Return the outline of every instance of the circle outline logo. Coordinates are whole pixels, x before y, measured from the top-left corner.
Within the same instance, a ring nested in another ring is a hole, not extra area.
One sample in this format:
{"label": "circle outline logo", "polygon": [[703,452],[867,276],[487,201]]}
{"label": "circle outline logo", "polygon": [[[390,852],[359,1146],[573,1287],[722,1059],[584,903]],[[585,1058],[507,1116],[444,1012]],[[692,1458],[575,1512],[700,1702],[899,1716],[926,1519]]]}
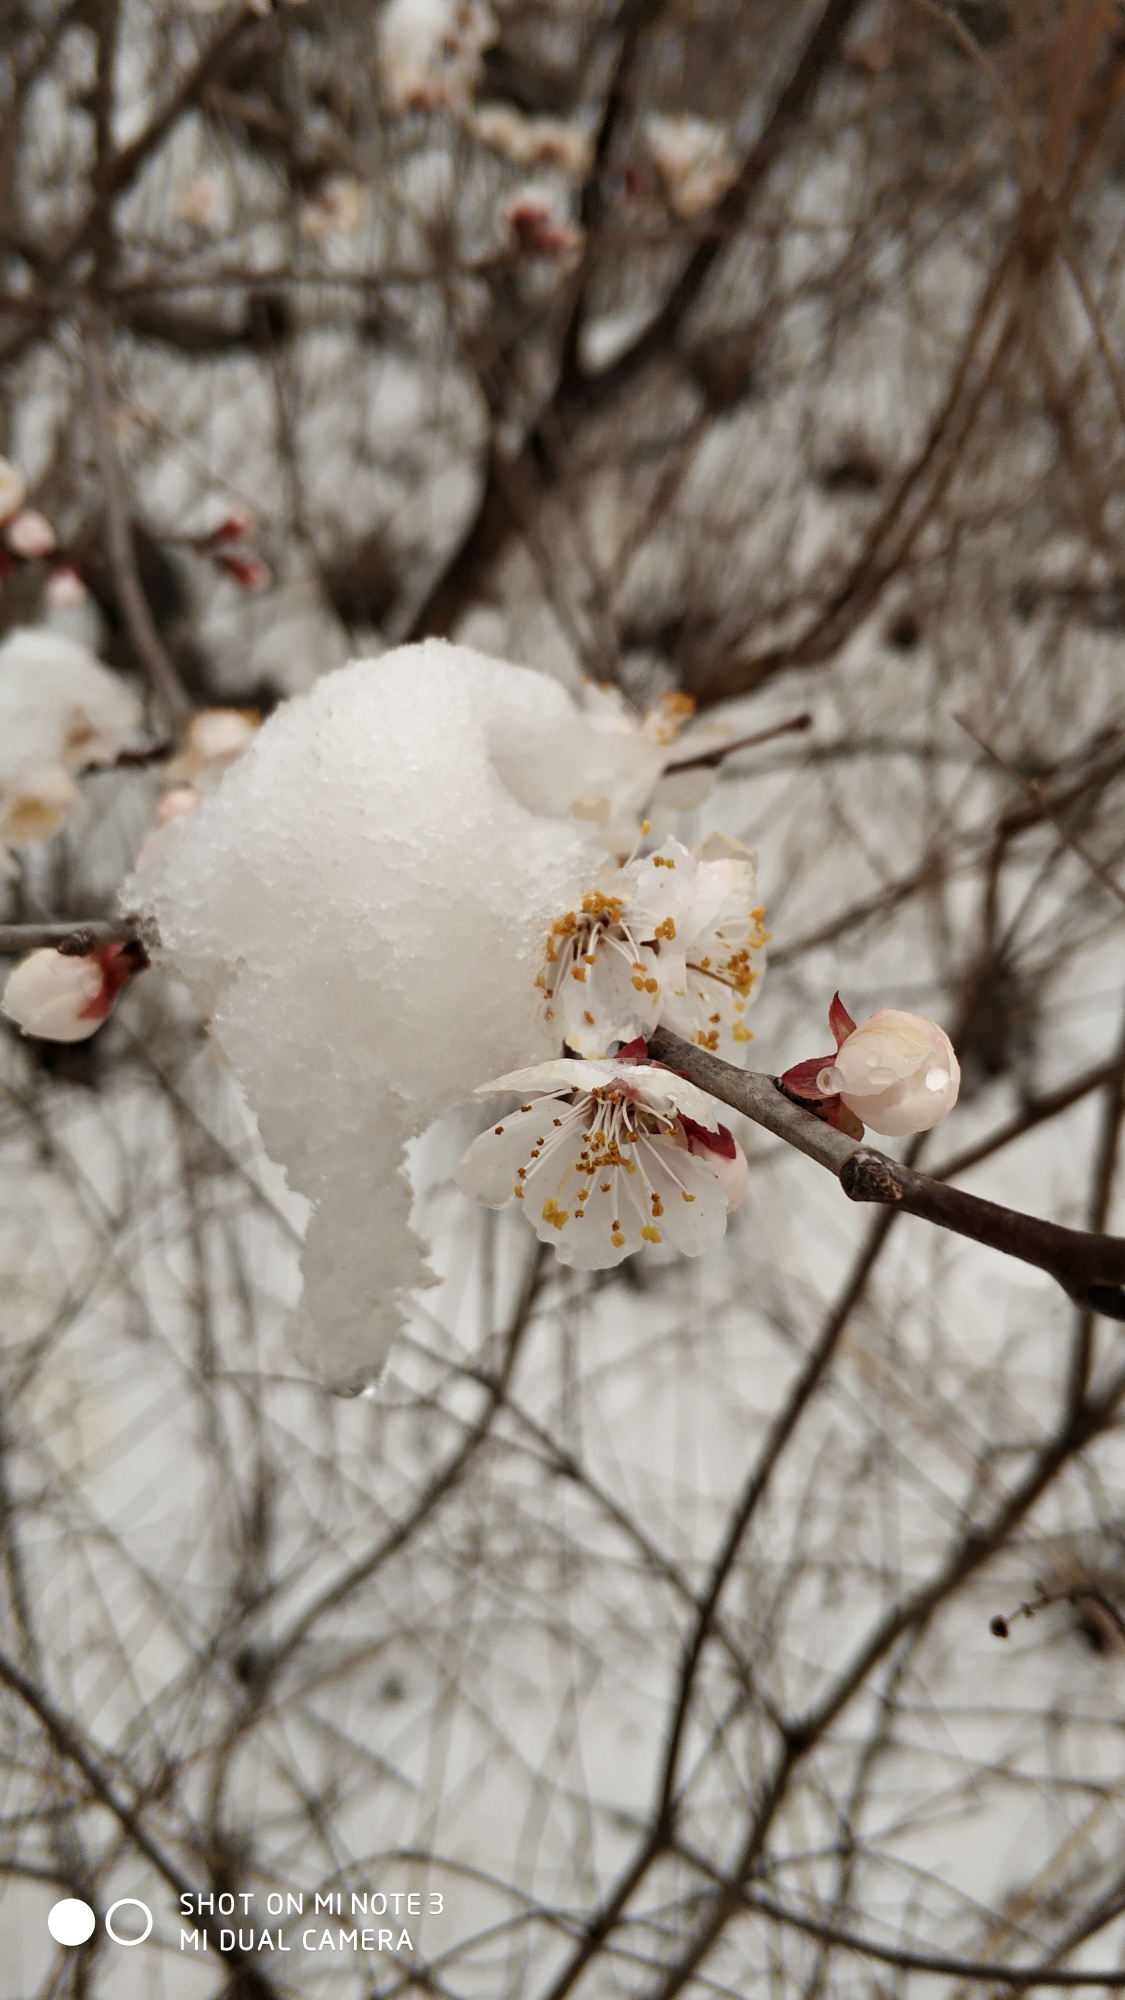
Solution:
{"label": "circle outline logo", "polygon": [[[120,1946],[131,1948],[145,1942],[153,1928],[153,1915],[148,1906],[139,1899],[131,1897],[123,1897],[114,1902],[106,1913],[104,1920],[106,1930],[110,1938]],[[139,1936],[131,1938],[118,1935],[113,1929],[111,1919],[119,1909],[128,1906],[139,1907],[147,1917],[147,1926]]]}

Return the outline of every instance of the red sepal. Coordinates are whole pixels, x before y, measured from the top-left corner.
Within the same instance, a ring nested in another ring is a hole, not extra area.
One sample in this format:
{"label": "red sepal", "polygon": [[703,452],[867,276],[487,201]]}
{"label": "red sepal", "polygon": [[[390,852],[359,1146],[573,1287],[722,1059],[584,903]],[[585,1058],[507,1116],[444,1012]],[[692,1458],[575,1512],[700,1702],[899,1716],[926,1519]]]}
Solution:
{"label": "red sepal", "polygon": [[638,1036],[620,1048],[613,1060],[648,1065],[651,1061],[646,1043],[642,1037]]}
{"label": "red sepal", "polygon": [[831,1126],[858,1141],[862,1141],[865,1135],[865,1129],[857,1115],[844,1105],[842,1098],[838,1094],[824,1099],[819,1107],[810,1107]]}
{"label": "red sepal", "polygon": [[829,1024],[836,1042],[837,1050],[855,1030],[856,1024],[848,1013],[841,1000],[838,991],[833,996],[828,1013]]}
{"label": "red sepal", "polygon": [[735,1159],[737,1148],[733,1135],[725,1126],[720,1125],[715,1132],[680,1112],[679,1121],[693,1147],[699,1147],[728,1159]]}
{"label": "red sepal", "polygon": [[254,593],[268,588],[272,580],[271,573],[265,562],[257,556],[243,557],[216,550],[213,559],[225,571],[245,590]]}
{"label": "red sepal", "polygon": [[833,1056],[806,1059],[793,1066],[782,1074],[778,1082],[787,1095],[816,1103],[822,1100],[823,1094],[819,1088],[817,1080],[822,1070],[832,1064]]}
{"label": "red sepal", "polygon": [[89,954],[98,964],[102,974],[102,983],[98,993],[80,1010],[78,1018],[102,1020],[108,1016],[121,989],[149,962],[142,948],[132,943],[127,942],[98,947]]}

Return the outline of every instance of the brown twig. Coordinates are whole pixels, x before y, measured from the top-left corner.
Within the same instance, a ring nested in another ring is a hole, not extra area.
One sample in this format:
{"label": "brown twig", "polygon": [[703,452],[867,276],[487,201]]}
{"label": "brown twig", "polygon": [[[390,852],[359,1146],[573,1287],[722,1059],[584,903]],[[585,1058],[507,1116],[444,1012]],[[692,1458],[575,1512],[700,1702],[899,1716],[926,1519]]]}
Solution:
{"label": "brown twig", "polygon": [[192,705],[158,633],[140,578],[120,468],[113,440],[108,372],[101,336],[88,319],[83,335],[94,442],[106,511],[107,547],[115,584],[130,637],[172,728],[179,728],[190,714]]}
{"label": "brown twig", "polygon": [[132,917],[91,921],[0,924],[0,956],[20,956],[37,948],[52,947],[69,955],[83,955],[104,944],[138,941],[139,926]]}
{"label": "brown twig", "polygon": [[922,1174],[871,1147],[854,1142],[784,1096],[774,1079],[761,1074],[741,1071],[660,1028],[650,1042],[651,1054],[835,1173],[850,1200],[887,1204],[1046,1271],[1075,1303],[1110,1318],[1125,1320],[1125,1239],[1070,1229],[990,1202]]}

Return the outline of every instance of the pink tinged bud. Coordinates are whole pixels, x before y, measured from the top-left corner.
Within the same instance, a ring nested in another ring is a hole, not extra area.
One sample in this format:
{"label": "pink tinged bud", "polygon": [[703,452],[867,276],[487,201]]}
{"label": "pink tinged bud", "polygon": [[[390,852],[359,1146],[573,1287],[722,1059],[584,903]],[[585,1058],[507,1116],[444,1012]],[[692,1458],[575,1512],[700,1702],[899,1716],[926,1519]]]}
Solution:
{"label": "pink tinged bud", "polygon": [[168,792],[158,801],[154,811],[154,817],[157,825],[162,826],[195,810],[201,802],[202,794],[193,784],[177,787]]}
{"label": "pink tinged bud", "polygon": [[838,1094],[844,1106],[873,1130],[885,1136],[899,1136],[929,1130],[949,1114],[957,1100],[961,1072],[951,1042],[937,1023],[894,1009],[882,1009],[852,1031],[839,1046],[834,1063],[826,1063],[818,1080],[825,1094]]}
{"label": "pink tinged bud", "polygon": [[4,458],[0,458],[0,524],[9,520],[21,509],[26,493],[26,481],[21,470]]}
{"label": "pink tinged bud", "polygon": [[270,568],[259,556],[239,556],[221,552],[216,554],[215,560],[241,588],[252,594],[258,593],[268,588],[272,580]]}
{"label": "pink tinged bud", "polygon": [[4,531],[4,537],[8,547],[14,554],[26,560],[34,560],[51,554],[57,545],[57,538],[53,526],[41,513],[30,509],[22,509],[8,523]]}
{"label": "pink tinged bud", "polygon": [[526,254],[553,258],[571,255],[582,246],[582,232],[568,221],[554,190],[528,186],[516,192],[504,207],[504,221],[509,239],[513,247]]}
{"label": "pink tinged bud", "polygon": [[63,564],[54,571],[47,584],[45,594],[49,603],[59,609],[75,608],[85,602],[88,592],[77,570],[69,564]]}
{"label": "pink tinged bud", "polygon": [[253,534],[256,524],[254,515],[247,508],[236,508],[208,533],[206,541],[213,546],[246,540]]}
{"label": "pink tinged bud", "polygon": [[27,1035],[58,1042],[76,1042],[91,1037],[109,1014],[119,992],[142,963],[134,947],[114,943],[85,956],[71,956],[50,948],[34,951],[17,965],[8,979],[0,1007]]}

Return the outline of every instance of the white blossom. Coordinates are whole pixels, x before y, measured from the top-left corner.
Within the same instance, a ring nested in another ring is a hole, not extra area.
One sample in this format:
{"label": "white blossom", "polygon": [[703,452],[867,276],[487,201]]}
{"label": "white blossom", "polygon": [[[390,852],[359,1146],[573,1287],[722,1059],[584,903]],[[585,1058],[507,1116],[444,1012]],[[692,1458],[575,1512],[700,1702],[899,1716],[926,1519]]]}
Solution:
{"label": "white blossom", "polygon": [[363,184],[352,176],[335,175],[324,181],[313,198],[302,206],[299,224],[304,235],[312,241],[319,241],[332,236],[353,235],[362,227],[368,213],[368,194]]}
{"label": "white blossom", "polygon": [[182,747],[165,767],[165,777],[172,786],[194,785],[198,791],[212,790],[229,766],[243,756],[253,742],[259,726],[257,711],[228,708],[208,708],[196,712],[189,720]]}
{"label": "white blossom", "polygon": [[52,553],[57,545],[57,538],[54,528],[44,515],[32,509],[23,508],[4,527],[3,538],[8,548],[16,555],[26,560],[38,559]]}
{"label": "white blossom", "polygon": [[481,73],[483,52],[496,40],[498,31],[495,15],[485,0],[389,0],[380,20],[380,46],[385,94],[392,109],[401,111],[413,108],[430,110],[468,102]]}
{"label": "white blossom", "polygon": [[597,735],[560,685],[543,675],[434,640],[324,674],[309,692],[279,706],[203,805],[159,831],[159,850],[133,880],[131,901],[155,920],[170,963],[192,988],[258,1117],[265,1147],[314,1206],[303,1254],[304,1292],[295,1338],[309,1365],[335,1386],[373,1380],[427,1270],[423,1246],[409,1230],[410,1189],[402,1173],[404,1144],[514,1061],[539,1061],[558,1051],[558,1030],[545,1022],[533,978],[554,913],[569,905],[598,867],[597,836],[570,816],[585,745],[596,749]]}
{"label": "white blossom", "polygon": [[69,772],[59,764],[25,767],[0,793],[0,842],[7,848],[20,847],[50,838],[65,825],[82,818],[82,801],[80,792]]}
{"label": "white blossom", "polygon": [[614,1043],[649,1035],[659,1022],[698,1045],[738,1061],[752,1036],[743,1018],[763,965],[758,956],[766,943],[753,854],[725,836],[711,835],[690,852],[675,840],[666,841],[657,852],[599,876],[576,905],[556,917],[545,944],[545,963],[539,975],[547,1020],[557,1020],[566,1043],[586,1058],[604,1057]]}
{"label": "white blossom", "polygon": [[675,214],[685,220],[706,212],[718,202],[737,178],[738,165],[731,151],[727,131],[723,125],[691,115],[652,115],[645,120],[645,133],[649,149],[664,185],[669,205]]}
{"label": "white blossom", "polygon": [[592,144],[589,135],[578,126],[566,121],[542,117],[528,117],[513,107],[499,103],[482,105],[472,114],[471,129],[481,142],[519,166],[555,166],[572,178],[581,179],[589,172],[592,160]]}
{"label": "white blossom", "polygon": [[137,962],[127,946],[112,944],[85,956],[68,955],[52,948],[39,949],[26,956],[11,972],[0,1001],[0,1009],[28,1035],[57,1042],[75,1042],[90,1038],[106,1019],[120,990],[137,968]]}
{"label": "white blossom", "polygon": [[884,1136],[900,1136],[929,1130],[947,1116],[957,1101],[960,1081],[959,1063],[949,1038],[935,1022],[897,1009],[880,1009],[841,1041],[834,1060],[826,1064],[817,1077],[817,1085],[824,1096],[839,1095],[845,1107],[865,1125]]}
{"label": "white blossom", "polygon": [[564,1059],[514,1071],[478,1088],[478,1095],[513,1091],[525,1098],[519,1108],[473,1142],[455,1176],[464,1194],[497,1209],[517,1200],[541,1241],[552,1243],[562,1263],[585,1270],[611,1267],[646,1244],[666,1241],[691,1258],[714,1248],[725,1233],[727,1214],[745,1195],[746,1163],[733,1137],[719,1124],[713,1102],[688,1081],[663,1068],[621,1061],[587,1062]]}
{"label": "white blossom", "polygon": [[643,716],[638,716],[617,687],[585,680],[580,700],[595,727],[606,740],[608,781],[599,791],[591,781],[590,791],[572,806],[575,815],[592,820],[601,827],[608,851],[620,857],[632,851],[637,841],[641,812],[648,806],[687,811],[703,803],[714,786],[714,771],[704,766],[682,770],[699,758],[721,750],[731,737],[729,724],[690,726],[695,704],[690,696],[675,690],[666,692]]}
{"label": "white blossom", "polygon": [[112,762],[141,726],[142,710],[137,696],[80,642],[44,628],[19,628],[0,645],[0,840],[12,847],[48,837],[77,812],[81,802],[72,776],[90,766]]}
{"label": "white blossom", "polygon": [[0,456],[0,523],[6,522],[22,507],[27,491],[26,480],[21,470],[9,461]]}

